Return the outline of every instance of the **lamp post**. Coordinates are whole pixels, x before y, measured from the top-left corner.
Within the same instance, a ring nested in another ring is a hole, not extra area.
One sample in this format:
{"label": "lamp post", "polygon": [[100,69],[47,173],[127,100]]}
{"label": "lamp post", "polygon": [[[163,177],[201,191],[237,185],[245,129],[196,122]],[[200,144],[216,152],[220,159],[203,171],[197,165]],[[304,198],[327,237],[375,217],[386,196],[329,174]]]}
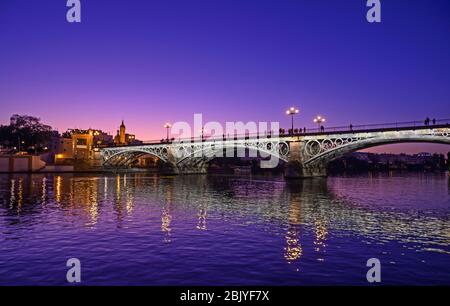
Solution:
{"label": "lamp post", "polygon": [[201,133],[201,139],[203,142],[204,138],[204,133],[208,131],[204,128],[202,128],[198,131]]}
{"label": "lamp post", "polygon": [[320,116],[318,116],[315,118],[313,120],[314,123],[318,124],[319,133],[321,131],[322,123],[325,122],[325,118],[319,115]]}
{"label": "lamp post", "polygon": [[294,107],[290,107],[286,112],[286,115],[290,115],[291,117],[291,132],[293,135],[294,131],[294,123],[293,119],[294,115],[299,113],[299,110]]}
{"label": "lamp post", "polygon": [[169,142],[169,130],[172,126],[171,123],[167,122],[166,124],[165,122],[164,128],[166,128],[167,136],[167,142]]}

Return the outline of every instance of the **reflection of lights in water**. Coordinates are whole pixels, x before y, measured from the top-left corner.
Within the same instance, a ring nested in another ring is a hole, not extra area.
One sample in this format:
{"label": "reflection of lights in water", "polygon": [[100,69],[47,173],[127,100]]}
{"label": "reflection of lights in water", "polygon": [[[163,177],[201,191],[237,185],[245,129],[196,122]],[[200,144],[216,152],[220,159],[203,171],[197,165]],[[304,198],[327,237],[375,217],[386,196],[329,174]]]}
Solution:
{"label": "reflection of lights in water", "polygon": [[290,228],[287,232],[285,237],[287,246],[286,246],[284,250],[285,250],[284,256],[288,263],[292,263],[292,262],[297,260],[302,256],[303,252],[298,236],[299,236],[298,230],[294,228]]}
{"label": "reflection of lights in water", "polygon": [[70,185],[69,200],[69,207],[73,207],[74,203],[74,179],[72,178],[70,178],[70,182],[69,187]]}
{"label": "reflection of lights in water", "polygon": [[18,189],[18,203],[17,212],[20,212],[23,202],[23,179],[21,178],[19,178]]}
{"label": "reflection of lights in water", "polygon": [[133,195],[132,191],[127,188],[126,193],[126,209],[128,214],[130,214],[132,213],[134,204],[133,199]]}
{"label": "reflection of lights in water", "polygon": [[116,182],[116,192],[118,196],[120,195],[121,191],[120,175],[117,175]]}
{"label": "reflection of lights in water", "polygon": [[170,237],[171,227],[170,229],[171,220],[172,218],[170,214],[169,209],[163,207],[162,211],[162,215],[161,222],[162,220],[161,229],[165,234],[164,240],[165,242],[169,242],[171,241],[169,235]]}
{"label": "reflection of lights in water", "polygon": [[[98,191],[99,187],[98,180],[90,178],[86,179],[71,178],[70,181],[70,202],[70,207],[75,213],[81,210],[88,219],[84,225],[91,226],[97,223],[99,215],[99,211],[98,198],[99,194]],[[65,197],[63,197],[64,202]],[[58,186],[58,179],[57,184]]]}
{"label": "reflection of lights in water", "polygon": [[[123,181],[124,190],[125,194],[125,199],[126,211],[129,216],[133,211],[134,205],[134,197],[133,197],[135,189],[134,191],[132,187],[133,184],[128,184],[128,187],[127,184],[127,176],[128,175],[124,174]],[[133,183],[133,180],[131,180],[131,183]]]}
{"label": "reflection of lights in water", "polygon": [[108,199],[107,198],[108,188],[108,179],[105,175],[104,180],[104,192],[103,190],[104,196],[104,200]]}
{"label": "reflection of lights in water", "polygon": [[61,199],[61,192],[62,182],[62,178],[61,176],[57,176],[56,179],[56,190],[55,199],[58,204],[60,203]]}
{"label": "reflection of lights in water", "polygon": [[316,252],[320,252],[322,249],[323,251],[326,246],[325,241],[327,237],[328,233],[327,226],[326,228],[326,223],[322,220],[316,220],[315,225],[315,238],[314,243]]}
{"label": "reflection of lights in water", "polygon": [[46,199],[47,180],[46,176],[45,178],[44,176],[42,179],[42,195],[41,197],[42,205],[45,205]]}
{"label": "reflection of lights in water", "polygon": [[202,230],[207,230],[206,224],[206,220],[207,212],[206,208],[200,208],[198,215],[198,223],[196,227],[197,229]]}
{"label": "reflection of lights in water", "polygon": [[292,195],[290,199],[290,204],[288,214],[289,226],[287,232],[285,236],[286,242],[286,246],[284,249],[284,256],[288,263],[291,263],[297,260],[302,256],[303,252],[299,239],[299,233],[298,226],[301,222],[301,203],[299,198]]}
{"label": "reflection of lights in water", "polygon": [[122,218],[122,199],[121,184],[120,175],[117,175],[116,180],[116,198],[117,216],[120,221]]}
{"label": "reflection of lights in water", "polygon": [[289,211],[288,220],[291,225],[297,225],[301,223],[301,216],[300,209],[300,205],[299,203],[294,206],[291,203],[291,207]]}
{"label": "reflection of lights in water", "polygon": [[15,197],[15,180],[13,179],[11,179],[10,197],[10,209],[12,209],[16,198]]}
{"label": "reflection of lights in water", "polygon": [[98,203],[96,202],[91,204],[89,211],[91,219],[91,225],[95,225],[97,223],[98,217]]}
{"label": "reflection of lights in water", "polygon": [[86,204],[88,204],[90,217],[91,219],[91,224],[93,225],[97,223],[98,217],[98,203],[97,199],[98,195],[97,190],[97,186],[98,186],[96,181],[91,181],[89,187],[91,187],[87,189],[88,193],[88,198],[91,200]]}
{"label": "reflection of lights in water", "polygon": [[171,242],[170,237],[171,228],[170,227],[172,217],[170,214],[170,209],[172,201],[173,195],[173,186],[174,185],[170,184],[167,186],[166,195],[166,204],[163,205],[162,210],[162,216],[161,220],[162,222],[161,226],[161,230],[165,233],[164,242]]}

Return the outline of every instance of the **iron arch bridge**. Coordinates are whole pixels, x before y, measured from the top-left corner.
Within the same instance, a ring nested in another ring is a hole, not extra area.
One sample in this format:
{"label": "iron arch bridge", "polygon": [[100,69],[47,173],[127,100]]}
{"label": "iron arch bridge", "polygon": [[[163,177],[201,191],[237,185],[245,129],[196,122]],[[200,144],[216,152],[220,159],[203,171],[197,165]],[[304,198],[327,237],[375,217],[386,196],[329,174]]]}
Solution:
{"label": "iron arch bridge", "polygon": [[352,130],[307,133],[291,135],[279,135],[275,137],[247,138],[227,140],[223,138],[199,141],[155,143],[148,143],[136,146],[123,146],[103,148],[100,150],[104,167],[127,167],[136,159],[146,154],[156,157],[171,167],[177,173],[202,173],[206,172],[209,161],[215,157],[234,156],[235,149],[256,152],[262,157],[286,162],[286,177],[310,177],[326,175],[326,167],[329,162],[348,153],[371,147],[388,144],[411,142],[425,142],[450,144],[450,125],[446,123],[432,126],[415,126],[364,128],[356,131]]}

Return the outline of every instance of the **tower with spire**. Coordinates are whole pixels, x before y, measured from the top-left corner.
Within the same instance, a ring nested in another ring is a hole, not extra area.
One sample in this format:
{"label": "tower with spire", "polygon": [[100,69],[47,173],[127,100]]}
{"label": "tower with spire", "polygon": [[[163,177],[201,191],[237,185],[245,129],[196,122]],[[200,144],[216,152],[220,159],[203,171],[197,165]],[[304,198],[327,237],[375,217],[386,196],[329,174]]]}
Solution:
{"label": "tower with spire", "polygon": [[119,143],[122,144],[126,144],[126,128],[124,124],[124,120],[123,119],[119,129]]}
{"label": "tower with spire", "polygon": [[127,144],[127,139],[126,128],[124,122],[124,120],[122,120],[122,122],[119,128],[115,137],[114,138],[114,143],[117,145],[122,145]]}

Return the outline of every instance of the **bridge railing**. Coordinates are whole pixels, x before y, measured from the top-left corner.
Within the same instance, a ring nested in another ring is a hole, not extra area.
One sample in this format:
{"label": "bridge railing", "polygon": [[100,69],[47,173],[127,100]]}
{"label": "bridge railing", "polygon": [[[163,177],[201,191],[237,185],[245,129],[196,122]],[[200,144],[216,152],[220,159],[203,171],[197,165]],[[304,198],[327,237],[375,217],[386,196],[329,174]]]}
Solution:
{"label": "bridge railing", "polygon": [[432,120],[427,124],[423,121],[414,121],[396,122],[390,123],[372,124],[354,125],[350,124],[346,126],[324,127],[324,131],[320,131],[320,128],[307,128],[305,133],[316,134],[320,133],[341,132],[350,132],[370,130],[400,129],[428,128],[435,126],[446,126],[450,125],[450,119],[441,119],[437,120]]}
{"label": "bridge railing", "polygon": [[[294,128],[294,134],[289,129],[285,129],[284,133],[279,132],[278,137],[303,136],[308,136],[337,133],[349,133],[369,131],[377,131],[403,129],[421,129],[433,127],[450,127],[450,119],[440,119],[438,120],[432,120],[427,124],[423,121],[410,121],[389,123],[375,124],[352,125],[328,127],[324,127],[322,131],[319,127],[313,128]],[[143,141],[142,144],[162,144],[176,142],[182,142],[186,143],[194,141],[206,141],[237,140],[241,140],[249,138],[269,138],[276,135],[274,131],[263,134],[252,133],[229,135],[230,134],[220,135],[208,135],[185,138],[172,138],[167,141],[167,139],[156,139]]]}

